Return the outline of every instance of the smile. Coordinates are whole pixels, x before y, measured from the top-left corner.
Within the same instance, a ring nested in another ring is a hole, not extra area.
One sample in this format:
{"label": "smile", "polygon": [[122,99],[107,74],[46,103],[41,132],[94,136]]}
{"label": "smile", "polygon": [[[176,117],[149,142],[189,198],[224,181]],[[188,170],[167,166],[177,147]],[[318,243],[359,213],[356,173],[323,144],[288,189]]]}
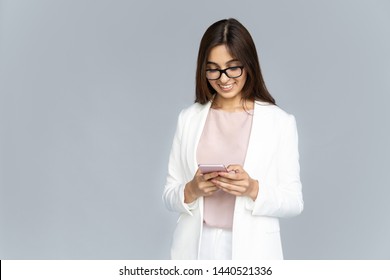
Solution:
{"label": "smile", "polygon": [[228,85],[219,85],[219,86],[222,90],[227,91],[231,89],[232,89],[233,85],[234,84],[230,84]]}

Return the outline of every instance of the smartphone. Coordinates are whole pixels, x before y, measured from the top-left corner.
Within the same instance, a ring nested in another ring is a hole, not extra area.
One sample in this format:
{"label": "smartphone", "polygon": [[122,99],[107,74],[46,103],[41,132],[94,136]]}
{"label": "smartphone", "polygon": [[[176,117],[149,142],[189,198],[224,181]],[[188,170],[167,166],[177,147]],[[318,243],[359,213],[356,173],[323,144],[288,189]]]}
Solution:
{"label": "smartphone", "polygon": [[198,166],[202,173],[203,174],[205,174],[213,172],[228,172],[228,171],[225,166],[226,165],[220,164],[199,164]]}

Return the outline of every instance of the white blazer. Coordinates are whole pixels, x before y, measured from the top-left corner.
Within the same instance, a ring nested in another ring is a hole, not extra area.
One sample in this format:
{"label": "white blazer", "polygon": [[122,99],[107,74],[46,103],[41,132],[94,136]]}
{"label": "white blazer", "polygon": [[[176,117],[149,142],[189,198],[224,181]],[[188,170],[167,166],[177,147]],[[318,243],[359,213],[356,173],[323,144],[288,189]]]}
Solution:
{"label": "white blazer", "polygon": [[[275,105],[256,101],[254,107],[254,113],[251,132],[244,167],[251,178],[258,180],[259,184],[258,198],[254,201],[248,197],[236,197],[232,233],[232,259],[283,259],[278,217],[290,217],[300,214],[303,209],[302,189],[300,178],[297,129],[294,116],[288,114]],[[206,105],[196,103],[185,109],[180,113],[170,155],[166,183],[163,194],[163,200],[167,208],[180,214],[174,233],[171,251],[171,259],[198,259],[203,222],[203,197],[198,198],[195,203],[190,206],[184,202],[184,188],[187,182],[191,181],[197,169],[196,151],[211,104],[209,101]]]}

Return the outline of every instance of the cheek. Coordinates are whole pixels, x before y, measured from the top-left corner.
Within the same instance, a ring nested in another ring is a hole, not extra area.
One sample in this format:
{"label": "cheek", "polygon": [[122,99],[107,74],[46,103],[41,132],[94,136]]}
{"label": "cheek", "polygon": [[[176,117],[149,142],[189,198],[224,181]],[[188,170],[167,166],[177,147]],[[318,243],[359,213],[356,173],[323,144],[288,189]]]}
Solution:
{"label": "cheek", "polygon": [[214,90],[217,90],[218,86],[217,87],[217,82],[215,81],[208,81],[208,82]]}
{"label": "cheek", "polygon": [[247,79],[247,75],[245,71],[244,71],[243,75],[240,77],[242,81],[242,83],[244,83],[245,84]]}
{"label": "cheek", "polygon": [[240,86],[243,87],[244,87],[247,81],[247,76],[246,75],[241,77],[242,79],[240,81]]}

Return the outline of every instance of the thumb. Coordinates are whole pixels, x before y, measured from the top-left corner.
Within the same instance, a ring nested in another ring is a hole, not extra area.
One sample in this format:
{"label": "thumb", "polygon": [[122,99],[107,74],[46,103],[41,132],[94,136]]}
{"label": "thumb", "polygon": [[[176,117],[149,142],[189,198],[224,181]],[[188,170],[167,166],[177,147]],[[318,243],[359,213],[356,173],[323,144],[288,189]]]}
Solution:
{"label": "thumb", "polygon": [[227,168],[228,172],[233,172],[238,173],[243,171],[243,169],[241,165],[233,164],[231,166],[230,164]]}

